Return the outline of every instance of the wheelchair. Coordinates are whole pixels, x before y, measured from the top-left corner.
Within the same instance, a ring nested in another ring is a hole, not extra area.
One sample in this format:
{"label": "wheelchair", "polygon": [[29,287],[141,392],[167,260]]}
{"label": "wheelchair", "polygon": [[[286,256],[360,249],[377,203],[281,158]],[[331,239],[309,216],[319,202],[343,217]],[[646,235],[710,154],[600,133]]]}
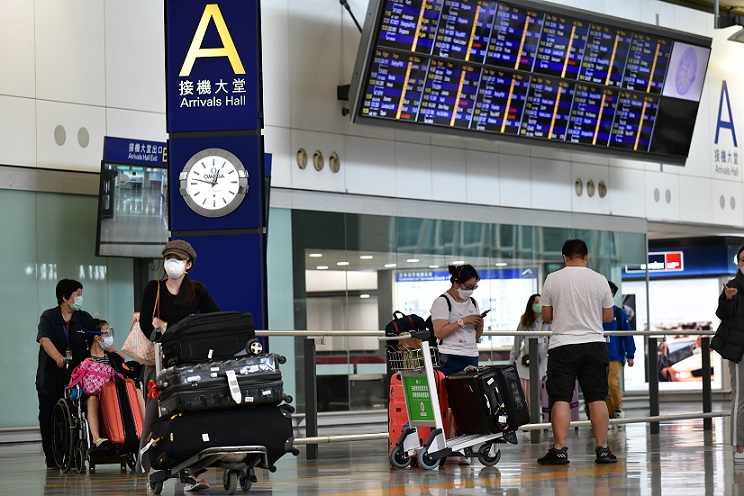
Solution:
{"label": "wheelchair", "polygon": [[84,473],[87,465],[92,472],[97,464],[112,464],[119,463],[122,471],[128,469],[136,470],[138,447],[128,450],[122,446],[116,445],[106,448],[96,448],[92,443],[82,395],[82,388],[78,385],[73,387],[66,387],[63,396],[54,407],[52,425],[52,442],[55,461],[59,468],[66,473],[73,469],[78,473]]}

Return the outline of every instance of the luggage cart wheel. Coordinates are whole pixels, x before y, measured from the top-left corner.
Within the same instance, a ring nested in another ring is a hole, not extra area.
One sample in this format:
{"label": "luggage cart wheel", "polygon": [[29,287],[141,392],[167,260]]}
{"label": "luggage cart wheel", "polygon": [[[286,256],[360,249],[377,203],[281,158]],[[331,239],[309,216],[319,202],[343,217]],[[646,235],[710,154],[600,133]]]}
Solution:
{"label": "luggage cart wheel", "polygon": [[401,447],[399,445],[395,445],[389,455],[389,459],[392,466],[399,468],[407,468],[411,463],[411,457],[407,453],[402,451]]}
{"label": "luggage cart wheel", "polygon": [[238,481],[238,471],[234,470],[225,470],[223,477],[223,484],[227,494],[231,495],[235,493],[237,489]]}
{"label": "luggage cart wheel", "polygon": [[240,486],[242,491],[244,492],[248,492],[252,486],[252,482],[250,478],[246,476],[240,479]]}
{"label": "luggage cart wheel", "polygon": [[426,470],[432,470],[437,468],[440,464],[442,460],[440,459],[434,459],[429,455],[428,450],[425,446],[418,454],[417,460],[419,465]]}
{"label": "luggage cart wheel", "polygon": [[151,482],[153,481],[149,482],[149,487],[152,493],[157,495],[161,493],[163,488],[163,481]]}
{"label": "luggage cart wheel", "polygon": [[[486,466],[493,466],[497,464],[501,457],[501,452],[497,444],[484,444],[480,449],[478,453],[478,458],[481,463]],[[490,453],[492,446],[497,451],[493,455]]]}

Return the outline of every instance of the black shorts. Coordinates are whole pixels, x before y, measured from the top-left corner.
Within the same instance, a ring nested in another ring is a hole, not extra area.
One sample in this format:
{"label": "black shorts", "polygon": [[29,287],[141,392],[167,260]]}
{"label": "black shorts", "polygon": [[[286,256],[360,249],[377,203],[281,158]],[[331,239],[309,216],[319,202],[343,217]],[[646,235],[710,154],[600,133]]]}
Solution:
{"label": "black shorts", "polygon": [[578,380],[586,403],[597,401],[604,401],[608,393],[607,368],[609,363],[607,345],[603,342],[594,342],[590,343],[562,346],[548,350],[547,390],[551,406],[555,401],[572,402],[576,379]]}

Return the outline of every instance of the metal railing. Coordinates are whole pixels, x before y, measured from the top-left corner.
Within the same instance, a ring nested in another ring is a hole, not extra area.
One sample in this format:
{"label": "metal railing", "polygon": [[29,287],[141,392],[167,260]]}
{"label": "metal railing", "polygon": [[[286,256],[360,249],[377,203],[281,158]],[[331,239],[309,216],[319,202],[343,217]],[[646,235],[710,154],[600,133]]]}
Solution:
{"label": "metal railing", "polygon": [[[649,416],[609,420],[611,424],[623,424],[645,422],[650,424],[650,432],[657,435],[660,430],[660,422],[687,419],[703,419],[705,430],[712,430],[712,418],[729,416],[730,412],[712,412],[711,362],[710,357],[710,338],[714,332],[683,329],[640,331],[605,331],[604,336],[631,336],[648,338],[648,370],[654,373],[648,372],[649,392]],[[701,335],[702,370],[702,413],[698,412],[672,415],[660,415],[659,389],[658,364],[658,338],[677,335]],[[307,459],[316,459],[318,455],[318,444],[368,440],[388,439],[388,432],[364,434],[328,436],[318,436],[317,385],[315,338],[321,337],[384,337],[384,331],[370,331],[278,330],[264,331],[258,330],[255,334],[262,336],[304,337],[305,363],[304,377],[305,395],[305,427],[306,437],[296,439],[294,444],[307,446]],[[484,331],[483,336],[522,336],[529,337],[530,360],[530,381],[532,385],[540,382],[538,364],[538,337],[552,335],[550,331]],[[541,412],[537,407],[531,410],[531,424],[520,427],[520,430],[531,431],[531,442],[539,442],[540,430],[551,427],[549,423],[540,423]],[[530,388],[530,404],[539,405],[539,388]],[[570,424],[575,427],[590,425],[590,421],[575,421]]]}

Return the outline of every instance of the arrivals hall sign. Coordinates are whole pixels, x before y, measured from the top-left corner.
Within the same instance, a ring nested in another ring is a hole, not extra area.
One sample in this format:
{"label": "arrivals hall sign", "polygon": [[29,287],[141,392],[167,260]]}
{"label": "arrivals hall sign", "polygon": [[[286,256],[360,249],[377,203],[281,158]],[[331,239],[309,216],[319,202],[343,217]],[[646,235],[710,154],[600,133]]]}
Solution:
{"label": "arrivals hall sign", "polygon": [[[168,37],[166,49],[168,61],[166,85],[168,133],[182,132],[240,131],[262,128],[260,44],[259,2],[226,0],[205,4],[204,0],[168,0],[165,5]],[[176,65],[173,61],[183,61]]]}

